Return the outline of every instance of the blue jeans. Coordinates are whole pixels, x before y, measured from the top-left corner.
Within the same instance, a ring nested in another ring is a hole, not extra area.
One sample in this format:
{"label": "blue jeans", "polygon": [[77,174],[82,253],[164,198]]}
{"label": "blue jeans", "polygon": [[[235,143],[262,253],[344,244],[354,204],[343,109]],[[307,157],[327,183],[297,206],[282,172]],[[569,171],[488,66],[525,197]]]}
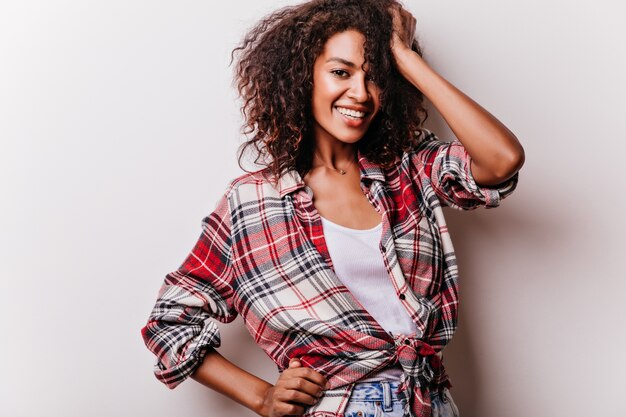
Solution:
{"label": "blue jeans", "polygon": [[[352,392],[344,412],[345,417],[402,417],[403,410],[405,401],[398,396],[397,391],[400,385],[398,381],[384,381],[377,381],[356,383],[353,388]],[[458,409],[453,400],[447,388],[439,392],[431,392],[432,413],[433,417],[459,417]]]}

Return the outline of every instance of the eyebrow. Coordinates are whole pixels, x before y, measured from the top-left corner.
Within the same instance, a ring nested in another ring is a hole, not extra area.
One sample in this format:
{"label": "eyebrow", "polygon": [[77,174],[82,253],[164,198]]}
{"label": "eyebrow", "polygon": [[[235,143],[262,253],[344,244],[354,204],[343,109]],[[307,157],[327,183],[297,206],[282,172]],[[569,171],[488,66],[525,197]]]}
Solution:
{"label": "eyebrow", "polygon": [[357,68],[356,64],[353,63],[353,62],[346,60],[342,58],[336,57],[330,57],[332,58],[327,59],[326,63],[333,61],[338,62],[352,68]]}

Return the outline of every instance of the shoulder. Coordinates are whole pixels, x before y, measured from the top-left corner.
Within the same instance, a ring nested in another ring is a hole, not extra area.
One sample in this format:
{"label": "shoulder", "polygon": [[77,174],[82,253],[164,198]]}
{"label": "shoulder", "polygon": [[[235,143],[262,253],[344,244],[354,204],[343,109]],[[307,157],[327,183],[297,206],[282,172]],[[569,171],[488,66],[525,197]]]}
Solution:
{"label": "shoulder", "polygon": [[425,128],[421,128],[414,132],[418,142],[417,146],[408,153],[411,155],[416,155],[420,153],[429,152],[435,150],[449,143],[439,139],[435,133]]}
{"label": "shoulder", "polygon": [[239,205],[243,201],[249,201],[253,199],[258,200],[269,197],[279,196],[278,184],[272,179],[272,175],[267,167],[259,170],[251,172],[247,172],[231,180],[226,187],[225,196],[229,199],[236,198]]}
{"label": "shoulder", "polygon": [[400,166],[405,167],[412,171],[416,169],[420,170],[423,169],[426,164],[432,163],[431,159],[437,151],[441,150],[442,146],[446,146],[446,142],[441,141],[432,131],[424,128],[421,128],[413,133],[417,144],[410,149],[403,152],[400,158]]}
{"label": "shoulder", "polygon": [[414,169],[430,171],[431,166],[437,161],[441,162],[445,165],[455,159],[466,159],[467,155],[465,149],[457,139],[450,141],[441,140],[434,132],[424,128],[420,128],[415,134],[418,140],[417,146],[403,155],[409,165]]}

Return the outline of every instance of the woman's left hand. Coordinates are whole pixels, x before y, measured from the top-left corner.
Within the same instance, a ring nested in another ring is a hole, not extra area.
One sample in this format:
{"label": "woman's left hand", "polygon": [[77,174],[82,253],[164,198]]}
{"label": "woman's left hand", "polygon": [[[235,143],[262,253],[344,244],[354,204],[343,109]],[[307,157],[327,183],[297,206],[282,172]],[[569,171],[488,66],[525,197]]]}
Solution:
{"label": "woman's left hand", "polygon": [[415,59],[422,61],[421,57],[411,49],[413,43],[416,30],[416,19],[412,14],[399,5],[394,5],[390,10],[393,21],[393,30],[391,42],[391,50],[398,70],[403,77],[410,80],[410,61]]}
{"label": "woman's left hand", "polygon": [[512,177],[524,163],[524,150],[513,133],[496,118],[450,83],[430,67],[419,54],[411,49],[415,34],[416,20],[411,14],[399,5],[394,5],[389,10],[393,20],[393,32],[390,46],[399,73],[428,99],[443,117],[453,132],[471,156],[471,171],[476,183],[481,186],[493,186],[502,183]]}
{"label": "woman's left hand", "polygon": [[399,61],[400,54],[410,53],[415,34],[416,26],[416,19],[412,14],[400,6],[395,4],[390,11],[393,19],[393,31],[391,45],[392,52],[396,61]]}

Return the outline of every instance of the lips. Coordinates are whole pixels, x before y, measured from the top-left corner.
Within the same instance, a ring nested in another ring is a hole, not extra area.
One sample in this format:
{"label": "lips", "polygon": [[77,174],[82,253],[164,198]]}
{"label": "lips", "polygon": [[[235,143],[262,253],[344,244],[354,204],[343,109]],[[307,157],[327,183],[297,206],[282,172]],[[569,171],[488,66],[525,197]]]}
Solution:
{"label": "lips", "polygon": [[343,115],[353,118],[363,118],[366,116],[367,112],[363,110],[354,109],[346,107],[340,106],[336,106],[336,109]]}
{"label": "lips", "polygon": [[[348,109],[336,106],[334,109],[337,113],[340,118],[347,126],[352,128],[356,128],[360,127],[365,124],[366,117],[369,113],[361,112],[355,112],[354,110],[350,110],[350,112],[345,111]],[[353,114],[357,114],[357,117],[353,116]]]}

